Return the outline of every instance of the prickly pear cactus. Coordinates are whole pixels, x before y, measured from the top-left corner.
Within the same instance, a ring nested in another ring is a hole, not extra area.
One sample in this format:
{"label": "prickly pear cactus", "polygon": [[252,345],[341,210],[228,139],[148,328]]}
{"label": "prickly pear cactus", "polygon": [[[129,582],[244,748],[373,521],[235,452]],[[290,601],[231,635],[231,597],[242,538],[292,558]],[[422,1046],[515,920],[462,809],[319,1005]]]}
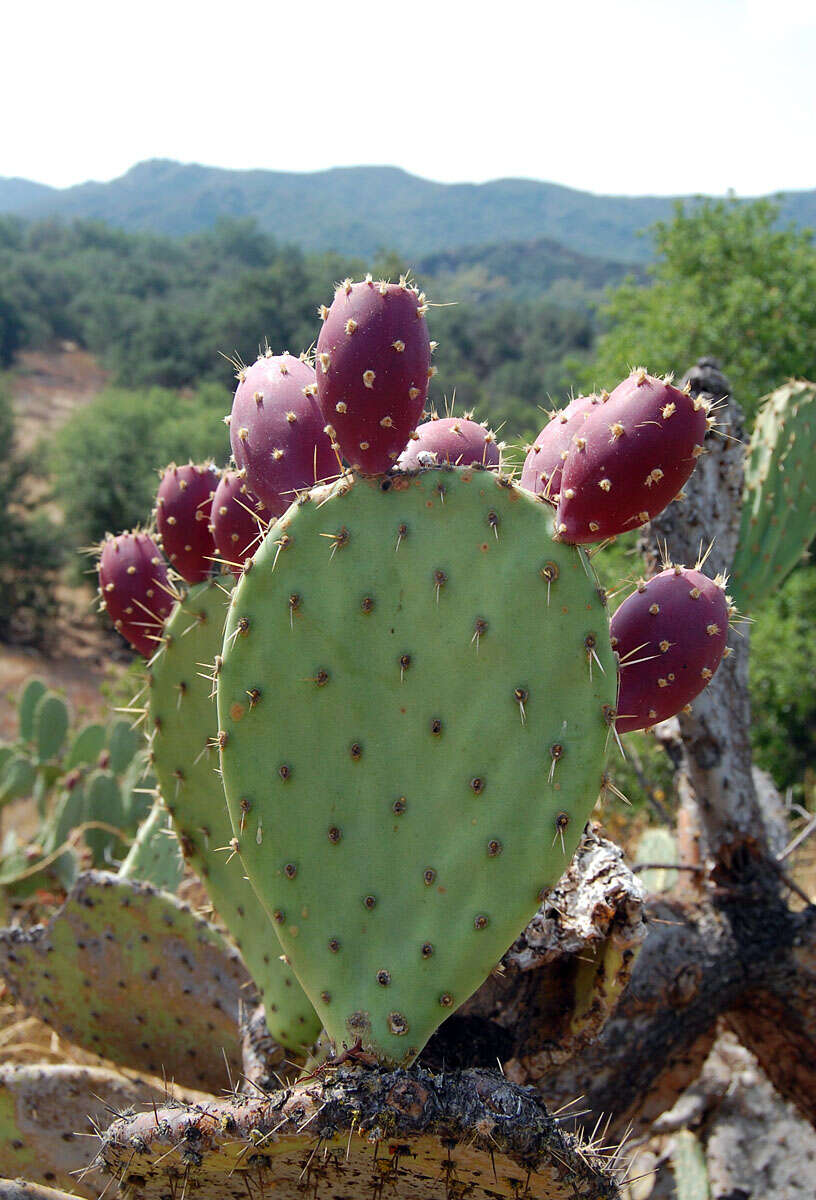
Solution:
{"label": "prickly pear cactus", "polygon": [[233,593],[218,683],[220,761],[239,855],[302,984],[337,1047],[359,1041],[383,1062],[410,1062],[439,1024],[479,986],[535,912],[540,890],[561,876],[599,791],[617,691],[604,598],[582,551],[554,541],[551,509],[489,471],[449,468],[386,478],[345,479],[290,510],[272,529]]}
{"label": "prickly pear cactus", "polygon": [[69,721],[69,712],[65,701],[54,693],[44,692],[34,708],[34,741],[37,760],[42,763],[55,759],[59,754],[68,731]]}
{"label": "prickly pear cactus", "polygon": [[746,460],[741,526],[737,550],[732,566],[730,586],[741,608],[749,612],[769,597],[801,559],[816,533],[816,477],[813,470],[814,447],[816,443],[816,385],[805,381],[794,381],[778,389],[769,396],[758,413]]}
{"label": "prickly pear cactus", "polygon": [[23,742],[30,743],[34,740],[35,732],[34,711],[40,699],[47,691],[46,683],[37,678],[31,678],[23,690],[18,703],[19,736]]}
{"label": "prickly pear cactus", "polygon": [[156,522],[163,549],[169,561],[181,577],[192,584],[206,579],[212,572],[215,547],[210,527],[210,511],[213,497],[219,481],[219,471],[212,462],[202,464],[170,465],[163,473],[156,500]]}
{"label": "prickly pear cactus", "polygon": [[623,381],[598,405],[585,408],[586,418],[573,435],[559,485],[557,518],[559,534],[567,542],[588,543],[631,531],[661,512],[680,492],[694,470],[707,431],[716,421],[708,416],[707,400],[676,389],[666,380],[657,379],[640,368]]}
{"label": "prickly pear cactus", "polygon": [[183,861],[178,840],[173,829],[168,813],[161,799],[157,798],[138,831],[137,836],[118,872],[120,878],[130,878],[149,883],[165,892],[175,893],[183,877]]}
{"label": "prickly pear cactus", "polygon": [[641,580],[616,611],[611,622],[611,642],[619,662],[621,676],[616,727],[621,732],[647,728],[677,713],[706,687],[716,672],[725,653],[730,620],[733,610],[722,576],[711,580],[699,570],[669,564],[663,571],[646,581]]}
{"label": "prickly pear cactus", "polygon": [[[191,589],[166,623],[163,647],[151,665],[149,694],[152,758],[159,786],[177,830],[185,856],[200,877],[218,915],[232,935],[263,998],[270,1032],[282,1045],[294,1050],[311,1044],[320,1032],[320,1023],[290,968],[281,961],[281,949],[270,920],[259,910],[239,860],[230,854],[232,830],[218,768],[217,718],[213,687],[204,664],[213,661],[221,646],[231,580],[205,582]],[[253,697],[243,696],[249,706]]]}
{"label": "prickly pear cactus", "polygon": [[238,1026],[241,1005],[253,1003],[242,963],[215,929],[174,898],[146,885],[101,872],[82,874],[65,904],[47,925],[28,931],[15,928],[0,931],[0,974],[12,996],[69,1040],[115,1062],[186,1084],[215,1091],[227,1084],[227,1064],[235,1077],[241,1066]]}
{"label": "prickly pear cactus", "polygon": [[420,419],[427,394],[429,381],[436,371],[431,365],[432,350],[425,318],[428,306],[424,296],[403,278],[397,285],[368,278],[357,284],[348,279],[337,286],[331,307],[320,310],[323,321],[316,348],[316,382],[318,402],[329,434],[353,469],[372,475],[389,470],[400,456]]}
{"label": "prickly pear cactus", "polygon": [[[105,1185],[104,1175],[98,1170],[88,1170],[95,1128],[106,1128],[114,1114],[151,1101],[161,1104],[167,1099],[163,1089],[147,1079],[132,1079],[104,1068],[62,1064],[48,1065],[0,1066],[0,1176],[15,1177],[24,1174],[31,1190],[18,1192],[21,1198],[57,1195],[49,1190],[43,1192],[35,1185],[41,1183],[70,1188],[71,1194],[97,1198]],[[0,1181],[0,1200],[5,1196]]]}
{"label": "prickly pear cactus", "polygon": [[649,892],[670,891],[675,885],[678,872],[671,867],[678,862],[677,843],[671,830],[658,826],[646,829],[639,839],[635,855],[635,863],[645,866],[639,876],[643,885]]}
{"label": "prickly pear cactus", "polygon": [[481,424],[468,417],[439,417],[434,415],[429,421],[417,426],[416,437],[411,439],[397,462],[403,470],[412,470],[424,465],[436,465],[473,466],[491,468],[498,468],[500,464],[500,448],[495,435],[488,427],[486,422]]}
{"label": "prickly pear cactus", "polygon": [[104,725],[97,723],[90,723],[81,728],[77,733],[72,741],[63,764],[64,771],[69,771],[73,769],[82,767],[97,760],[105,748],[107,737],[107,731]]}

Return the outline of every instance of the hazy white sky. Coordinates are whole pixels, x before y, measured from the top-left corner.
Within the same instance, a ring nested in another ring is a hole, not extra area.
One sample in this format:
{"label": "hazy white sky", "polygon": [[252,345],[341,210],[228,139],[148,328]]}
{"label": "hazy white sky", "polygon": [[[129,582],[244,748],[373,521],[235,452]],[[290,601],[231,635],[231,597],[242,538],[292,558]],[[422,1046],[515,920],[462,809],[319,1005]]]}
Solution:
{"label": "hazy white sky", "polygon": [[143,158],[165,157],[214,165],[304,171],[339,165],[389,163],[430,178],[455,182],[517,176],[546,179],[597,192],[629,193],[736,192],[747,194],[816,186],[816,0],[492,0],[378,0],[196,1],[56,0],[27,5],[0,3],[0,176],[20,176],[60,186],[115,177]]}

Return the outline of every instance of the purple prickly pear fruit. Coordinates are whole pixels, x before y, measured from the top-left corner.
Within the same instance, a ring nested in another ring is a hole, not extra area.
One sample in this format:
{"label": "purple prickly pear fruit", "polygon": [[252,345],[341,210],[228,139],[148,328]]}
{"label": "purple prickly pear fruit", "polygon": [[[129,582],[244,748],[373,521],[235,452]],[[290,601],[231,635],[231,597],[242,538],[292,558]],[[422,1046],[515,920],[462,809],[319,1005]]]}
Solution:
{"label": "purple prickly pear fruit", "polygon": [[721,577],[712,580],[697,570],[674,565],[645,582],[640,580],[636,589],[620,606],[612,618],[610,629],[612,645],[619,661],[620,678],[616,726],[620,733],[645,728],[677,714],[704,689],[716,671],[725,653],[730,616],[733,611]]}
{"label": "purple prickly pear fruit", "polygon": [[641,370],[636,371],[615,388],[604,403],[593,407],[579,432],[574,434],[562,472],[556,518],[557,535],[562,541],[579,544],[594,542],[635,529],[662,511],[676,497],[691,474],[703,449],[704,434],[715,421],[707,416],[707,402],[701,397],[694,397]]}
{"label": "purple prickly pear fruit", "polygon": [[398,285],[372,281],[369,277],[365,282],[353,284],[349,279],[337,288],[331,308],[321,310],[324,321],[317,343],[316,366],[318,398],[326,426],[344,457],[355,470],[371,475],[385,472],[395,464],[415,430],[422,413],[431,376],[431,349],[425,316],[427,306],[424,296],[402,280]]}
{"label": "purple prickly pear fruit", "polygon": [[200,465],[190,464],[182,466],[170,465],[163,472],[156,499],[156,522],[164,551],[174,569],[190,584],[202,582],[211,574],[215,546],[209,526],[212,501],[219,479],[219,472],[213,463]]}
{"label": "purple prickly pear fruit", "polygon": [[98,566],[100,592],[104,605],[116,628],[136,650],[149,659],[158,647],[164,621],[173,607],[174,599],[169,582],[167,564],[161,552],[149,535],[140,532],[134,533],[127,532],[107,539],[102,546]]}
{"label": "purple prickly pear fruit", "polygon": [[528,449],[520,480],[521,486],[534,493],[543,495],[546,499],[556,503],[561,483],[562,468],[574,435],[578,434],[594,406],[602,403],[602,397],[591,395],[575,397],[563,410],[557,410]]}
{"label": "purple prickly pear fruit", "polygon": [[276,357],[268,353],[238,373],[238,384],[229,421],[232,452],[238,468],[245,470],[247,485],[274,516],[279,516],[292,504],[298,492],[338,475],[338,461],[329,438],[323,430],[324,423],[316,398],[315,371],[307,363],[287,353]]}
{"label": "purple prickly pear fruit", "polygon": [[236,576],[240,576],[244,561],[252,556],[264,535],[264,526],[269,522],[270,514],[257,497],[250,491],[241,472],[225,471],[222,475],[212,501],[210,529],[214,537],[217,554]]}
{"label": "purple prickly pear fruit", "polygon": [[434,418],[416,428],[417,439],[412,439],[398,459],[398,465],[404,469],[415,469],[421,466],[448,464],[466,467],[481,466],[488,468],[498,468],[500,461],[500,453],[495,434],[485,425],[463,417]]}

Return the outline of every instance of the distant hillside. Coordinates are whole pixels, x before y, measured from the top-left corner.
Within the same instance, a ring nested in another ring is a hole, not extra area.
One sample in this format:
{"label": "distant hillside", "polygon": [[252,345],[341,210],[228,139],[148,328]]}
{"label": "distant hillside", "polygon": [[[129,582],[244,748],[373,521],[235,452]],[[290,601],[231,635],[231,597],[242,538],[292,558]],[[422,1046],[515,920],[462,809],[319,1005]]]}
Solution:
{"label": "distant hillside", "polygon": [[[651,248],[638,232],[671,213],[672,199],[656,197],[613,197],[590,194],[549,183],[518,179],[498,180],[483,184],[443,184],[422,179],[394,167],[353,167],[303,174],[259,170],[234,171],[153,159],[137,165],[120,178],[104,184],[91,182],[60,190],[17,179],[0,179],[0,212],[14,212],[29,217],[52,215],[99,218],[127,229],[179,235],[207,229],[221,216],[251,216],[282,242],[296,244],[307,250],[326,249],[369,259],[382,248],[395,249],[413,258],[456,247],[550,238],[577,252],[623,262],[648,261]],[[784,204],[784,216],[801,224],[816,224],[816,190],[789,194]]]}
{"label": "distant hillside", "polygon": [[579,253],[549,238],[538,238],[527,241],[512,241],[451,249],[424,256],[417,261],[416,271],[420,279],[433,278],[441,294],[447,294],[445,287],[452,288],[456,298],[482,299],[501,293],[527,299],[544,295],[563,303],[579,302],[609,286],[620,283],[626,275],[646,276],[641,264],[629,264]]}

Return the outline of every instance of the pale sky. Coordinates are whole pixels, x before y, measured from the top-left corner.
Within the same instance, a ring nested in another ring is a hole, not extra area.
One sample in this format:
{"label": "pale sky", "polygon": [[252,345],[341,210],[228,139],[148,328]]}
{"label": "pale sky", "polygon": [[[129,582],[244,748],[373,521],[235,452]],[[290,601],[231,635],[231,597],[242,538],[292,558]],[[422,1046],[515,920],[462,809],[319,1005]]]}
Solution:
{"label": "pale sky", "polygon": [[308,171],[340,165],[393,164],[433,180],[478,182],[507,175],[544,179],[599,193],[721,193],[732,187],[740,195],[816,187],[816,0],[492,0],[378,0],[276,0],[96,2],[55,0],[26,4],[0,3],[0,176],[19,176],[58,186],[117,177],[141,159],[162,157],[226,167]]}

